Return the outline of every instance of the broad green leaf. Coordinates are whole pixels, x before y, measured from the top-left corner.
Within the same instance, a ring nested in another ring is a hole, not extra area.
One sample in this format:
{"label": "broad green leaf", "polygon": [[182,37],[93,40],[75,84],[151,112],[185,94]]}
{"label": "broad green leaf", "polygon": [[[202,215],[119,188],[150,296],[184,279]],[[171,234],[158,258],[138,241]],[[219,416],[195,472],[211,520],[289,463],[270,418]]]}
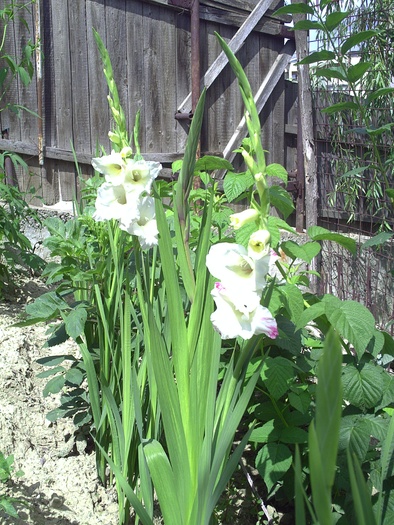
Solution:
{"label": "broad green leaf", "polygon": [[36,375],[37,378],[44,378],[49,377],[53,375],[57,374],[61,372],[65,372],[66,370],[64,367],[60,366],[53,366],[55,367],[46,370],[37,374]]}
{"label": "broad green leaf", "polygon": [[270,233],[271,237],[271,246],[274,250],[280,241],[280,230],[282,229],[288,231],[292,233],[296,233],[294,228],[287,224],[287,222],[280,218],[270,215],[268,218],[268,229]]}
{"label": "broad green leaf", "polygon": [[324,30],[324,25],[317,21],[305,20],[301,20],[297,22],[296,22],[293,27],[294,30]]}
{"label": "broad green leaf", "polygon": [[352,48],[358,45],[377,35],[377,31],[373,30],[367,30],[356,33],[352,35],[344,41],[341,47],[341,52],[343,56]]}
{"label": "broad green leaf", "polygon": [[299,62],[299,64],[311,64],[335,59],[335,54],[333,51],[325,50],[320,50],[322,51],[317,51],[313,52]]}
{"label": "broad green leaf", "polygon": [[269,187],[269,196],[271,205],[275,207],[284,217],[286,220],[294,211],[294,206],[292,197],[285,189],[280,186],[273,185]]}
{"label": "broad green leaf", "polygon": [[235,231],[235,238],[237,243],[247,248],[251,234],[255,232],[257,230],[258,226],[253,222],[244,225],[239,229]]}
{"label": "broad green leaf", "polygon": [[325,26],[328,31],[332,31],[340,25],[342,21],[348,17],[350,13],[349,11],[344,12],[340,11],[335,11],[333,12],[328,14],[325,21]]}
{"label": "broad green leaf", "polygon": [[394,87],[387,87],[385,88],[381,88],[371,93],[369,93],[366,99],[366,103],[368,104],[374,100],[380,97],[388,95],[392,95],[394,92]]}
{"label": "broad green leaf", "polygon": [[392,336],[386,332],[383,332],[384,340],[384,346],[381,353],[390,355],[394,357],[394,340]]}
{"label": "broad green leaf", "polygon": [[323,113],[331,115],[332,114],[348,110],[358,110],[359,106],[354,102],[350,101],[346,101],[344,102],[340,102],[329,106],[321,110]]}
{"label": "broad green leaf", "polygon": [[75,357],[70,355],[59,355],[55,356],[50,356],[42,358],[36,360],[37,363],[46,366],[56,366],[66,360],[73,361],[75,361]]}
{"label": "broad green leaf", "polygon": [[26,313],[31,317],[38,318],[44,320],[50,319],[58,315],[59,310],[65,310],[69,309],[68,304],[60,297],[54,292],[48,292],[39,297],[32,303],[27,305],[25,309]]}
{"label": "broad green leaf", "polygon": [[65,325],[66,331],[70,337],[75,340],[84,333],[84,329],[87,318],[87,312],[86,308],[82,307],[76,307],[65,315],[64,314],[63,318]]}
{"label": "broad green leaf", "polygon": [[298,392],[293,391],[289,393],[289,402],[291,406],[303,414],[307,413],[311,406],[311,397],[308,391],[299,390]]}
{"label": "broad green leaf", "polygon": [[358,367],[350,363],[344,368],[342,377],[343,385],[343,394],[345,399],[353,405],[362,410],[372,408],[377,405],[382,397],[382,379],[381,375],[384,371],[370,362]]}
{"label": "broad green leaf", "polygon": [[341,422],[339,442],[339,450],[342,451],[349,450],[356,455],[360,462],[364,460],[369,447],[371,435],[371,425],[369,420],[357,415],[358,416],[343,416]]}
{"label": "broad green leaf", "polygon": [[323,301],[319,301],[304,310],[301,314],[295,329],[300,329],[306,326],[310,322],[325,314],[325,305]]}
{"label": "broad green leaf", "polygon": [[275,177],[279,178],[285,182],[286,185],[288,181],[288,174],[286,169],[280,164],[276,163],[273,163],[266,166],[266,172],[267,176]]}
{"label": "broad green leaf", "polygon": [[275,442],[279,440],[281,432],[283,428],[283,424],[276,420],[272,419],[260,427],[256,427],[251,431],[250,442],[261,443]]}
{"label": "broad green leaf", "polygon": [[302,244],[298,244],[291,240],[282,243],[281,248],[285,254],[289,257],[294,260],[299,259],[310,264],[314,257],[320,253],[321,247],[318,242],[309,242]]}
{"label": "broad green leaf", "polygon": [[231,163],[224,158],[215,156],[205,155],[196,161],[194,171],[206,171],[208,172],[218,170],[224,170],[233,171],[234,169]]}
{"label": "broad green leaf", "polygon": [[329,79],[335,78],[339,79],[343,81],[346,81],[346,76],[344,73],[342,68],[338,67],[337,68],[331,67],[323,68],[325,67],[319,67],[314,71],[314,75],[318,77],[323,77]]}
{"label": "broad green leaf", "polygon": [[223,188],[226,196],[229,202],[232,202],[242,194],[253,186],[255,182],[252,174],[248,171],[242,173],[236,173],[228,172],[225,177],[223,184]]}
{"label": "broad green leaf", "polygon": [[287,426],[289,427],[284,427],[280,434],[280,441],[283,443],[292,444],[296,444],[296,443],[300,444],[308,442],[308,433],[303,429],[298,427],[292,426]]}
{"label": "broad green leaf", "polygon": [[364,75],[371,67],[372,64],[369,62],[360,62],[356,64],[349,66],[347,73],[347,75],[349,82],[353,82],[354,83],[361,79]]}
{"label": "broad green leaf", "polygon": [[81,370],[75,367],[74,367],[72,368],[71,368],[66,372],[65,377],[66,381],[74,385],[79,386],[82,382],[85,376]]}
{"label": "broad green leaf", "polygon": [[280,287],[279,290],[285,307],[289,314],[291,321],[296,325],[304,309],[304,301],[302,293],[298,286],[291,284],[286,284]]}
{"label": "broad green leaf", "polygon": [[292,463],[292,454],[288,447],[280,443],[268,443],[261,448],[256,457],[256,467],[267,486],[269,492],[277,482],[283,478],[283,477],[290,468]]}
{"label": "broad green leaf", "polygon": [[341,336],[353,345],[359,358],[363,355],[375,331],[375,321],[373,316],[369,310],[361,304],[355,301],[343,301],[339,302],[328,295],[325,298],[325,311],[327,318],[334,328],[338,331]]}
{"label": "broad green leaf", "polygon": [[310,238],[316,241],[331,241],[335,242],[339,244],[348,250],[353,254],[356,254],[357,248],[355,240],[348,237],[344,235],[338,233],[332,232],[322,227],[318,226],[313,226],[309,228],[307,232]]}
{"label": "broad green leaf", "polygon": [[313,8],[308,5],[304,3],[295,3],[287,5],[286,5],[280,8],[274,12],[272,16],[275,17],[276,15],[287,14],[308,14],[313,15],[314,13]]}
{"label": "broad green leaf", "polygon": [[64,375],[58,375],[49,380],[45,387],[44,386],[43,393],[44,397],[46,397],[50,394],[56,394],[60,392],[64,386],[66,381]]}
{"label": "broad green leaf", "polygon": [[375,330],[374,334],[369,343],[367,347],[367,351],[371,353],[375,358],[380,354],[383,348],[385,343],[385,339],[383,334],[380,330]]}
{"label": "broad green leaf", "polygon": [[289,388],[290,383],[294,380],[295,374],[292,362],[283,357],[277,357],[273,358],[267,357],[264,362],[261,373],[261,377],[265,386],[269,392],[276,400],[286,393]]}

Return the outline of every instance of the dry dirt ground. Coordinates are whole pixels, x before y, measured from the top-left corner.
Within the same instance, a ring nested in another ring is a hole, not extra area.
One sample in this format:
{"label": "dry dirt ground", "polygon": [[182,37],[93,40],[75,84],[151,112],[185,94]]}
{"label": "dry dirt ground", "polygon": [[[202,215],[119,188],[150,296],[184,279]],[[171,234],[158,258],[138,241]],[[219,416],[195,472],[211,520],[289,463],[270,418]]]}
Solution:
{"label": "dry dirt ground", "polygon": [[[88,448],[84,436],[75,434],[75,428],[71,421],[63,420],[50,424],[46,419],[46,413],[57,406],[57,396],[43,397],[42,392],[47,380],[35,377],[43,368],[35,361],[43,356],[75,352],[72,343],[66,343],[67,347],[44,348],[46,325],[19,328],[12,326],[17,320],[26,302],[43,293],[42,285],[33,280],[24,284],[22,289],[16,295],[0,301],[0,451],[7,455],[13,454],[15,459],[15,470],[22,470],[25,474],[6,485],[7,494],[25,500],[26,506],[17,506],[20,519],[10,518],[0,512],[0,525],[117,525],[117,507],[114,490],[106,490],[100,485],[96,474],[94,454]],[[0,496],[4,488],[0,484]]]}

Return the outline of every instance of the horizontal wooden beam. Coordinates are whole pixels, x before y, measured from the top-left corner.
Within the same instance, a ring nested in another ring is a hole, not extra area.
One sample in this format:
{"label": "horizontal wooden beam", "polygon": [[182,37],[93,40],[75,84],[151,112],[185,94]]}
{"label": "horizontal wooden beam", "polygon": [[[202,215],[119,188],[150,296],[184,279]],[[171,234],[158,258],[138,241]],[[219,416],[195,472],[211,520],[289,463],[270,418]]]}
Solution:
{"label": "horizontal wooden beam", "polygon": [[[39,157],[39,150],[37,146],[20,141],[16,141],[5,139],[0,139],[0,151],[14,153],[30,157]],[[143,158],[147,161],[155,161],[166,165],[170,165],[175,161],[183,158],[183,152],[175,152],[165,153],[161,152],[153,153],[142,153]],[[63,149],[52,147],[45,147],[44,152],[44,159],[63,161],[74,163],[75,160],[72,152]],[[84,165],[90,165],[93,155],[77,152],[75,155],[78,163]],[[202,155],[211,155],[222,156],[222,152],[202,152]]]}

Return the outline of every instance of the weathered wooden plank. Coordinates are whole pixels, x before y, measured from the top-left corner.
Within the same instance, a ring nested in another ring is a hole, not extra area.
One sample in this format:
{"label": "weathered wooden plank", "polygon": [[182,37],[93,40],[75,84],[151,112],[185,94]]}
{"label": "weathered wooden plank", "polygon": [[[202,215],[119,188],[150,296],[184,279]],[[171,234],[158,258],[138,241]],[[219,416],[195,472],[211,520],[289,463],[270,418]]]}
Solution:
{"label": "weathered wooden plank", "polygon": [[[279,55],[271,67],[269,73],[265,78],[254,98],[258,112],[261,112],[278,81],[282,75],[294,52],[294,44],[292,41],[288,41]],[[224,149],[223,153],[223,157],[227,159],[231,162],[235,156],[233,150],[237,148],[242,140],[246,136],[247,128],[244,116],[243,117],[231,139]]]}
{"label": "weathered wooden plank", "polygon": [[89,153],[91,152],[91,140],[89,118],[89,83],[87,59],[87,37],[86,14],[86,2],[74,2],[69,14],[70,47],[71,69],[72,101],[72,137],[73,147],[78,151]]}
{"label": "weathered wooden plank", "polygon": [[[176,36],[176,54],[175,58],[176,70],[176,102],[175,107],[178,108],[181,103],[185,98],[191,89],[191,40],[190,29],[191,31],[190,14],[185,11],[177,15],[176,20],[177,27]],[[189,122],[175,121],[175,130],[177,141],[177,151],[184,151],[187,138],[187,131],[189,126]],[[202,61],[202,57],[206,49],[205,41],[201,46],[200,59],[200,68]],[[200,28],[200,39],[204,30]]]}
{"label": "weathered wooden plank", "polygon": [[[159,100],[159,112],[160,118],[154,119],[159,126],[158,132],[160,143],[159,151],[174,151],[176,148],[176,138],[175,133],[176,123],[174,116],[176,109],[176,85],[177,79],[176,70],[178,66],[176,63],[176,50],[177,46],[176,33],[177,26],[176,21],[177,13],[163,8],[160,11],[160,47],[161,53],[158,51],[161,55],[161,63],[159,67],[159,79],[160,87],[158,91],[155,95]],[[153,127],[154,121],[145,124]]]}
{"label": "weathered wooden plank", "polygon": [[[126,4],[127,57],[127,78],[129,97],[129,132],[132,134],[137,112],[143,108],[144,91],[143,82],[144,75],[143,72],[144,68],[143,51],[143,25],[144,23],[142,9],[143,7],[141,1],[131,1]],[[142,114],[140,119],[144,120],[144,115]]]}
{"label": "weathered wooden plank", "polygon": [[[250,33],[268,8],[272,1],[273,0],[259,0],[253,11],[228,44],[233,53],[236,53],[241,47]],[[216,60],[212,64],[204,76],[201,87],[209,88],[224,68],[228,61],[224,52],[222,51]],[[191,92],[178,109],[181,113],[190,110]]]}
{"label": "weathered wooden plank", "polygon": [[93,34],[93,28],[97,31],[105,44],[107,38],[106,27],[105,7],[104,3],[99,3],[93,0],[86,0],[87,59],[89,84],[89,118],[92,152],[94,153],[100,144],[107,150],[111,149],[108,137],[108,132],[110,129],[110,115],[107,101],[108,89],[104,75],[102,63]]}

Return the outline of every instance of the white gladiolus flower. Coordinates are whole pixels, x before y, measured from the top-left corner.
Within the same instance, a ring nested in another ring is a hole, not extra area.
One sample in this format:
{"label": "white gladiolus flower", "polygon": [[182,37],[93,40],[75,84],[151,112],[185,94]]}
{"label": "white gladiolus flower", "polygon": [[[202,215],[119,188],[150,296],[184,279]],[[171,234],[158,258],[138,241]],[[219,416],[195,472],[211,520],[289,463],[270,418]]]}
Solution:
{"label": "white gladiolus flower", "polygon": [[160,163],[151,161],[127,159],[124,174],[124,184],[128,191],[132,191],[138,194],[145,192],[149,193],[154,179],[156,179],[162,168]]}
{"label": "white gladiolus flower", "polygon": [[124,171],[126,167],[126,162],[124,156],[120,153],[112,151],[110,155],[106,155],[101,157],[95,158],[92,159],[92,165],[94,169],[100,173],[105,175],[106,182],[112,183],[114,186],[123,184],[124,180]]}
{"label": "white gladiolus flower", "polygon": [[211,275],[220,280],[224,286],[232,288],[238,288],[246,293],[250,292],[261,293],[266,285],[266,278],[269,268],[270,257],[269,253],[265,256],[256,259],[250,256],[245,248],[241,245],[230,243],[219,243],[211,247],[206,259],[206,264]]}
{"label": "white gladiolus flower", "polygon": [[158,243],[157,237],[158,233],[157,224],[155,218],[155,205],[153,197],[144,197],[139,201],[138,208],[138,219],[137,219],[126,224],[122,219],[120,223],[120,228],[126,231],[132,235],[137,235],[142,249],[149,249]]}
{"label": "white gladiolus flower", "polygon": [[123,185],[114,185],[108,182],[105,182],[98,188],[97,195],[93,217],[96,221],[101,221],[114,219],[121,220],[127,224],[134,220],[138,219],[139,215],[138,202],[138,197],[133,193],[127,192]]}
{"label": "white gladiolus flower", "polygon": [[227,288],[221,283],[216,282],[211,294],[214,299],[217,309],[211,314],[211,321],[215,329],[219,332],[222,339],[230,339],[238,337],[245,339],[249,339],[254,335],[265,334],[272,339],[277,337],[278,331],[276,322],[267,308],[263,307],[260,303],[260,298],[258,294],[237,288]]}

